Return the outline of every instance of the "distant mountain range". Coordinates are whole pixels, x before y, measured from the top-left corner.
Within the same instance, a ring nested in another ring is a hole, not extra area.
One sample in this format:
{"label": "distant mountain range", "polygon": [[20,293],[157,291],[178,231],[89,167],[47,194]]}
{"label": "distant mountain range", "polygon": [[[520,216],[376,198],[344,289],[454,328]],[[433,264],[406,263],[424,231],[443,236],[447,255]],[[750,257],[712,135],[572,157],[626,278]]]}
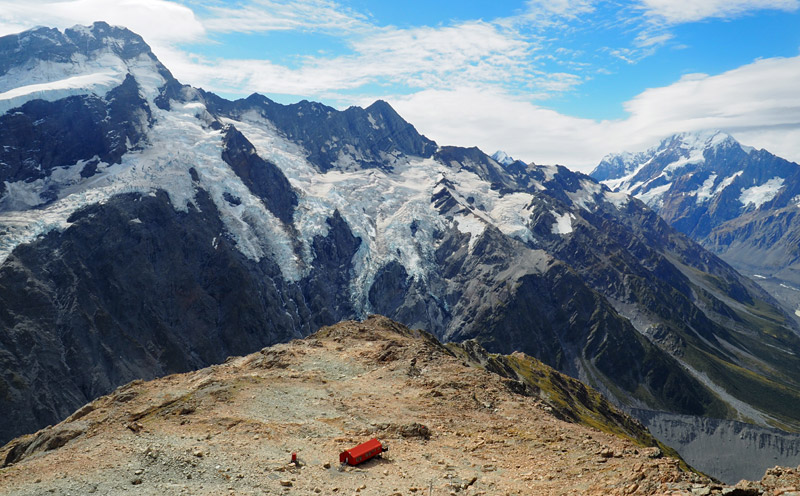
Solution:
{"label": "distant mountain range", "polygon": [[626,153],[606,156],[591,175],[613,190],[633,195],[646,203],[678,230],[688,235],[735,267],[739,271],[752,277],[782,302],[789,313],[800,316],[800,216],[800,166],[769,153],[742,145],[732,137],[721,132],[679,134],[666,139],[652,149],[636,154]]}
{"label": "distant mountain range", "polygon": [[[258,94],[233,102],[177,81],[135,33],[100,23],[61,31],[43,28],[0,38],[0,292],[0,410],[6,412],[0,435],[2,441],[65,418],[76,408],[130,380],[194,369],[309,334],[324,325],[377,312],[452,342],[474,338],[491,352],[524,352],[599,389],[619,405],[738,420],[800,430],[800,340],[797,323],[762,288],[667,223],[644,204],[567,168],[493,158],[476,148],[442,146],[421,135],[385,102],[340,111],[312,101],[283,106]],[[758,188],[743,197],[767,204]]]}

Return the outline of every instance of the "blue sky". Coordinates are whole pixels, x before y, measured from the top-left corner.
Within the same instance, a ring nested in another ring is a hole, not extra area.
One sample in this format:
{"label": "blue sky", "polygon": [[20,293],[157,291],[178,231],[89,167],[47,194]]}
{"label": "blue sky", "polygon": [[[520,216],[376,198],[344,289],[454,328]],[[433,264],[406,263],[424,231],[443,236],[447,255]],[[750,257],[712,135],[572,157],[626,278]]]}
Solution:
{"label": "blue sky", "polygon": [[[646,22],[645,18],[635,19],[633,4],[616,5],[607,1],[579,18],[546,29],[530,27],[523,31],[536,40],[543,38],[541,50],[531,58],[551,55],[556,59],[531,61],[548,72],[569,72],[581,78],[580,84],[570,91],[552,93],[543,98],[536,98],[542,105],[570,115],[595,119],[614,119],[626,116],[622,103],[649,87],[668,85],[688,73],[722,73],[761,58],[796,56],[800,48],[800,12],[796,9],[756,9],[728,17],[703,19],[698,22],[687,22],[662,30],[673,36],[650,54],[640,54],[627,61],[610,51],[631,46]],[[522,15],[527,11],[525,1],[413,1],[397,2],[355,0],[341,2],[342,7],[351,9],[378,26],[392,26],[403,29],[412,29],[424,26],[440,28],[477,20],[487,22]],[[224,58],[261,57],[297,68],[305,57],[317,56],[320,52],[342,55],[348,53],[347,39],[330,33],[315,33],[309,30],[219,34],[212,37],[218,44],[202,43],[189,47],[195,51]],[[289,102],[306,95],[277,94],[262,90],[274,99]],[[627,26],[617,20],[627,13]],[[564,55],[564,49],[581,53]],[[527,89],[519,87],[519,94],[524,95]]]}
{"label": "blue sky", "polygon": [[605,153],[646,148],[670,133],[715,128],[729,132],[744,143],[765,148],[799,162],[800,158],[800,0],[643,0],[621,1],[571,0],[461,1],[287,0],[196,1],[174,0],[84,0],[16,1],[0,0],[0,35],[42,25],[62,27],[102,20],[126,26],[142,35],[162,61],[183,82],[235,98],[258,92],[284,103],[310,98],[333,106],[366,105],[379,98],[387,100],[419,130],[441,144],[476,145],[490,153],[502,148],[520,160],[562,164],[589,171]]}

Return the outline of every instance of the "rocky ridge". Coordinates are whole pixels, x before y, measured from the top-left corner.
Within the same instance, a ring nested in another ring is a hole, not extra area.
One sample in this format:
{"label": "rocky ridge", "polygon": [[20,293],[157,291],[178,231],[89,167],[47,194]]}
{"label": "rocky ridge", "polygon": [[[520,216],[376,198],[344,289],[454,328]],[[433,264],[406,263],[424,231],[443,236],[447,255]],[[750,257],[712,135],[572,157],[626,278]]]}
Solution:
{"label": "rocky ridge", "polygon": [[[347,322],[324,328],[305,339],[277,345],[199,371],[164,377],[151,382],[135,381],[80,408],[60,424],[10,442],[0,450],[0,494],[222,494],[458,494],[711,495],[794,495],[800,476],[794,469],[775,468],[759,483],[743,482],[732,488],[687,470],[680,460],[663,455],[659,447],[645,447],[653,438],[632,440],[557,418],[548,393],[534,389],[522,378],[512,380],[493,371],[511,362],[530,359],[488,355],[474,343],[447,348],[423,331],[415,331],[375,315],[362,322]],[[390,447],[384,456],[351,469],[338,467],[338,452],[375,436]],[[558,381],[539,382],[569,395],[576,382],[540,364],[535,367]],[[297,452],[300,464],[289,464],[291,452]]]}

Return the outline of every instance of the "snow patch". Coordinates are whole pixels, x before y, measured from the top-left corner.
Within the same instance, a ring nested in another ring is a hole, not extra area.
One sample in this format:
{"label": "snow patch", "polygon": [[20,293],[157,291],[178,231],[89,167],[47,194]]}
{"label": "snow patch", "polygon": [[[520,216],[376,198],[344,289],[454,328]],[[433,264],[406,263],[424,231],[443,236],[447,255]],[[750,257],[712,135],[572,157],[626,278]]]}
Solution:
{"label": "snow patch", "polygon": [[453,217],[459,232],[470,235],[468,247],[470,251],[474,248],[475,243],[485,230],[486,226],[486,222],[474,215],[460,215]]}
{"label": "snow patch", "polygon": [[580,182],[580,187],[574,192],[565,191],[568,197],[569,197],[573,205],[583,208],[585,210],[590,211],[590,207],[596,205],[596,196],[602,192],[602,186],[599,184],[583,178]]}
{"label": "snow patch", "polygon": [[[60,180],[59,173],[64,175],[60,183],[64,188],[54,203],[35,210],[0,212],[0,228],[6,232],[0,239],[0,261],[4,261],[16,246],[30,242],[52,230],[63,230],[69,226],[66,220],[73,212],[87,205],[103,203],[115,195],[126,193],[137,193],[155,196],[155,190],[166,190],[175,209],[185,211],[193,204],[195,189],[189,170],[194,167],[202,186],[211,196],[231,237],[241,252],[250,259],[257,260],[269,253],[274,257],[287,279],[298,280],[300,276],[298,261],[291,248],[291,241],[283,226],[247,188],[221,158],[222,136],[220,132],[205,128],[196,117],[197,104],[183,105],[173,102],[171,112],[153,108],[155,123],[148,136],[152,146],[143,150],[126,153],[119,164],[98,166],[98,173],[87,179],[75,180],[75,172],[83,168],[80,163],[60,173],[55,171],[51,180]],[[243,203],[234,207],[224,200],[225,191],[240,198]]]}
{"label": "snow patch", "polygon": [[573,232],[572,219],[574,219],[574,215],[569,212],[559,215],[556,211],[551,211],[551,213],[556,219],[551,228],[551,233],[556,234],[565,235]]}
{"label": "snow patch", "polygon": [[703,183],[698,190],[697,190],[688,194],[696,196],[696,203],[699,204],[703,203],[707,201],[713,197],[715,193],[713,190],[714,185],[718,176],[717,174],[711,174]]}
{"label": "snow patch", "polygon": [[737,171],[737,172],[726,178],[718,185],[713,194],[716,195],[721,192],[733,183],[736,178],[742,175],[744,171]]}
{"label": "snow patch", "polygon": [[757,208],[774,198],[784,183],[784,179],[776,176],[763,184],[747,188],[741,188],[741,194],[739,197],[739,201],[745,206],[752,204]]}
{"label": "snow patch", "polygon": [[369,113],[367,113],[367,117],[370,124],[373,129],[378,130],[382,128],[382,126],[377,124],[377,122],[375,118]]}
{"label": "snow patch", "polygon": [[38,99],[53,101],[76,95],[95,95],[102,98],[109,91],[123,82],[127,74],[133,74],[148,101],[152,102],[165,82],[158,69],[157,62],[147,54],[142,54],[135,58],[124,60],[107,48],[92,53],[89,58],[82,54],[75,54],[69,62],[59,62],[36,60],[21,66],[16,66],[0,77],[0,113],[4,113],[31,100]]}
{"label": "snow patch", "polygon": [[664,167],[663,172],[670,179],[674,174],[674,172],[688,165],[702,163],[706,160],[703,155],[703,149],[691,149],[689,155],[686,157],[682,157]]}
{"label": "snow patch", "polygon": [[[489,198],[484,199],[491,207],[488,213],[491,222],[505,234],[525,242],[533,242],[534,238],[527,226],[531,214],[533,195],[526,193],[518,192],[501,196],[497,194]],[[489,190],[493,193],[497,192]]]}
{"label": "snow patch", "polygon": [[667,183],[667,184],[657,187],[651,189],[644,193],[636,195],[639,199],[646,203],[647,205],[652,207],[658,204],[662,201],[663,196],[671,187],[673,183]]}
{"label": "snow patch", "polygon": [[548,165],[542,165],[537,167],[542,170],[545,176],[545,182],[552,181],[558,173],[558,169],[556,166]]}
{"label": "snow patch", "polygon": [[605,200],[614,205],[617,209],[621,209],[623,206],[627,205],[630,200],[630,196],[627,193],[606,191],[605,190],[604,195]]}
{"label": "snow patch", "polygon": [[18,107],[30,100],[38,99],[53,101],[75,95],[90,94],[101,96],[120,84],[124,79],[124,75],[113,71],[107,71],[71,77],[55,81],[18,87],[0,94],[0,113],[6,113],[9,109]]}

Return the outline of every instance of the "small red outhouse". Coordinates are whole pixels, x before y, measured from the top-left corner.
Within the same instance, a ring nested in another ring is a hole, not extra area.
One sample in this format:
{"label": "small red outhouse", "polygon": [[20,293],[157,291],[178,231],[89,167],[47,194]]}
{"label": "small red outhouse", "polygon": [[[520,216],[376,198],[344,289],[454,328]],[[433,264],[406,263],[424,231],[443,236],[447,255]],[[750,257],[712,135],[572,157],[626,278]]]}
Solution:
{"label": "small red outhouse", "polygon": [[343,451],[340,455],[340,463],[352,465],[356,465],[372,458],[380,454],[386,450],[377,439],[374,438],[368,441],[348,450]]}

